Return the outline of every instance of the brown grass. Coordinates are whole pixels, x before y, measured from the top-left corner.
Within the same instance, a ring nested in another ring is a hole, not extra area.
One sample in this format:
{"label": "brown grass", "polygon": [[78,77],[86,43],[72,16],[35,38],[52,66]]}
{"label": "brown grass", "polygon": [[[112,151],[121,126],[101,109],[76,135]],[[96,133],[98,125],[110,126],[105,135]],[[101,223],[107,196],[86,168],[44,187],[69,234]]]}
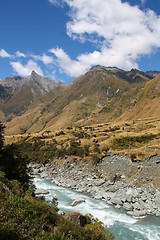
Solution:
{"label": "brown grass", "polygon": [[[127,121],[123,122],[123,121],[116,123],[106,123],[96,124],[85,126],[80,128],[63,129],[64,134],[59,134],[60,130],[46,132],[42,132],[34,134],[29,134],[9,136],[5,136],[6,143],[16,142],[25,137],[28,137],[29,140],[36,136],[43,136],[46,142],[50,142],[53,138],[57,141],[59,145],[64,145],[70,142],[71,139],[75,139],[76,141],[80,141],[81,146],[88,145],[90,148],[91,154],[94,153],[95,146],[98,144],[100,149],[100,155],[102,156],[107,153],[108,148],[110,152],[117,153],[123,153],[129,155],[129,156],[134,155],[138,160],[142,160],[151,155],[160,154],[160,118],[148,118],[144,119],[139,119],[132,121],[127,122]],[[118,144],[118,139],[125,139],[128,138],[134,140],[126,144],[121,148]],[[85,138],[85,137],[81,138],[77,137],[76,138],[74,132],[83,132],[87,133],[89,137]],[[117,146],[112,144],[116,141]],[[145,136],[148,136],[147,140],[145,140]]]}

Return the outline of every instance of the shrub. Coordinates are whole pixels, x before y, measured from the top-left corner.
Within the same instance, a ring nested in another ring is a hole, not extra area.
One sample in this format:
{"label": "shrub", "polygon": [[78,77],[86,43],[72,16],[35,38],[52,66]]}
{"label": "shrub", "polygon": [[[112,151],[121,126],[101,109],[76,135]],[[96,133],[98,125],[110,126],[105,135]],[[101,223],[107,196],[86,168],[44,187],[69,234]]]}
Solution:
{"label": "shrub", "polygon": [[141,144],[143,144],[149,141],[154,139],[157,136],[153,134],[148,134],[150,135],[133,136],[127,136],[115,139],[112,142],[112,146],[111,144],[112,149],[124,149],[133,147],[137,147]]}

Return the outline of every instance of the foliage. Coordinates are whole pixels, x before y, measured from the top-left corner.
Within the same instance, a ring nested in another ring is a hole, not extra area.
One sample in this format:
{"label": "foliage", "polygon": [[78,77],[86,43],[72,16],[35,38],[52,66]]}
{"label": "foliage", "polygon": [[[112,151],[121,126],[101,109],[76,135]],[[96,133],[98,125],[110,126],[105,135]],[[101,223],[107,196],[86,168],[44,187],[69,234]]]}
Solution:
{"label": "foliage", "polygon": [[2,148],[4,143],[4,131],[5,127],[0,121],[0,152]]}
{"label": "foliage", "polygon": [[5,147],[4,142],[4,136],[3,138],[4,132],[4,127],[1,123],[0,126],[0,146],[1,144],[0,153],[0,170],[4,172],[7,178],[11,180],[18,180],[24,188],[28,189],[30,179],[28,174],[27,171],[27,162],[28,164],[27,158],[22,155],[18,150],[16,145],[15,144],[7,145]]}
{"label": "foliage", "polygon": [[95,166],[96,165],[101,162],[101,158],[97,155],[95,153],[92,157],[92,162]]}
{"label": "foliage", "polygon": [[28,187],[30,178],[27,172],[27,162],[28,164],[27,158],[26,158],[18,151],[17,147],[13,144],[5,146],[2,152],[2,155],[0,159],[0,169],[5,172],[6,177],[11,180],[14,179],[19,181],[25,188]]}
{"label": "foliage", "polygon": [[55,139],[54,139],[49,143],[48,143],[43,140],[39,138],[35,138],[31,140],[33,141],[31,142],[27,141],[27,139],[20,142],[17,145],[21,152],[25,153],[30,160],[34,162],[45,163],[49,161],[53,161],[56,157],[58,159],[67,156],[77,156],[82,157],[89,156],[90,152],[89,151],[89,145],[87,145],[81,146],[80,142],[76,141],[72,139],[71,138],[70,143],[68,147],[61,145],[60,147]]}
{"label": "foliage", "polygon": [[[48,204],[37,198],[34,198],[28,194],[25,194],[25,196],[14,194],[10,194],[5,188],[2,195],[1,193],[0,197],[0,202],[1,206],[0,211],[0,240],[10,240],[14,239],[21,240],[42,240],[46,239],[48,240],[52,239],[56,240],[97,240],[101,239],[107,240],[114,239],[112,235],[104,228],[103,228],[99,222],[91,223],[89,220],[84,227],[73,221],[64,218],[63,215],[59,215],[57,212],[57,208],[53,203],[50,207]],[[6,184],[12,186],[6,180],[1,178],[0,184]]]}
{"label": "foliage", "polygon": [[157,136],[154,134],[148,134],[148,135],[132,136],[126,136],[119,138],[117,138],[113,139],[111,147],[113,148],[111,149],[121,149],[119,150],[133,147],[138,147],[143,144],[149,141],[154,139]]}
{"label": "foliage", "polygon": [[[1,143],[0,154],[0,207],[0,239],[3,240],[101,240],[110,240],[115,238],[104,228],[102,227],[100,223],[92,223],[88,221],[85,226],[80,226],[79,224],[67,219],[65,219],[63,215],[58,214],[57,209],[56,199],[53,199],[52,205],[50,205],[38,198],[32,196],[32,186],[29,187],[29,179],[26,166],[27,161],[21,154],[15,145],[10,145],[4,146],[3,135],[3,126],[0,124],[0,139]],[[40,148],[44,147],[43,142],[34,143]],[[32,148],[35,148],[34,144]],[[31,146],[29,143],[28,147]]]}
{"label": "foliage", "polygon": [[79,138],[77,139],[88,138],[88,140],[91,136],[87,133],[83,131],[76,131],[72,132],[73,136]]}

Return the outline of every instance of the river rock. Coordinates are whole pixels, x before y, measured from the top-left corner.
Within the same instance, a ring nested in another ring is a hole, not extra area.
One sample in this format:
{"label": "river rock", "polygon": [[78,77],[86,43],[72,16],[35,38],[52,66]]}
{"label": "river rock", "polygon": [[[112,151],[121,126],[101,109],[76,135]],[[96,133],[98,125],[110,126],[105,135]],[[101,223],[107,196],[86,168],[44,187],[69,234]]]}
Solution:
{"label": "river rock", "polygon": [[96,199],[102,199],[103,198],[101,194],[99,193],[98,193],[93,197]]}
{"label": "river rock", "polygon": [[156,192],[155,194],[155,198],[154,201],[157,206],[160,207],[160,192]]}
{"label": "river rock", "polygon": [[130,203],[126,202],[123,204],[123,208],[128,211],[132,211],[133,207]]}
{"label": "river rock", "polygon": [[74,200],[71,205],[73,207],[78,205],[86,201],[83,199],[79,199],[81,200]]}
{"label": "river rock", "polygon": [[48,177],[48,173],[46,171],[42,171],[44,172],[40,172],[42,173],[40,174],[42,178],[47,178]]}
{"label": "river rock", "polygon": [[38,195],[45,195],[49,193],[49,191],[45,189],[43,189],[39,188],[35,190],[35,194]]}
{"label": "river rock", "polygon": [[156,217],[160,217],[160,208],[156,210],[155,213]]}
{"label": "river rock", "polygon": [[96,181],[95,184],[96,186],[100,186],[105,183],[105,180],[104,179],[100,179]]}
{"label": "river rock", "polygon": [[110,200],[110,196],[108,196],[108,193],[104,191],[102,191],[101,194],[103,199]]}
{"label": "river rock", "polygon": [[146,211],[144,210],[142,211],[137,210],[133,211],[127,211],[127,214],[132,216],[137,217],[145,216],[146,215]]}
{"label": "river rock", "polygon": [[112,197],[110,200],[110,202],[114,204],[115,205],[122,205],[122,202],[120,198]]}

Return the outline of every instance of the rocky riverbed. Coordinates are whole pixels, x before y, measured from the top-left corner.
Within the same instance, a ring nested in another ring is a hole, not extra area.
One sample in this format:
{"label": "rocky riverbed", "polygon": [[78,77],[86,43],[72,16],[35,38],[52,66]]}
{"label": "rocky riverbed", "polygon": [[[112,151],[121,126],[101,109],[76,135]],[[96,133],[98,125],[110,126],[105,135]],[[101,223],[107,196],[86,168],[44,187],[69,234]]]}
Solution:
{"label": "rocky riverbed", "polygon": [[50,179],[57,185],[73,189],[76,191],[86,193],[97,199],[101,199],[115,206],[115,208],[122,208],[126,210],[128,214],[137,217],[149,215],[155,215],[160,217],[160,189],[152,183],[160,176],[160,157],[156,156],[151,157],[144,162],[132,162],[131,159],[124,155],[118,155],[110,154],[102,160],[102,162],[96,167],[92,167],[88,163],[77,164],[75,160],[67,159],[61,165],[56,162],[57,161],[43,165],[37,164],[31,164],[33,170],[33,174],[39,174],[42,178]]}

